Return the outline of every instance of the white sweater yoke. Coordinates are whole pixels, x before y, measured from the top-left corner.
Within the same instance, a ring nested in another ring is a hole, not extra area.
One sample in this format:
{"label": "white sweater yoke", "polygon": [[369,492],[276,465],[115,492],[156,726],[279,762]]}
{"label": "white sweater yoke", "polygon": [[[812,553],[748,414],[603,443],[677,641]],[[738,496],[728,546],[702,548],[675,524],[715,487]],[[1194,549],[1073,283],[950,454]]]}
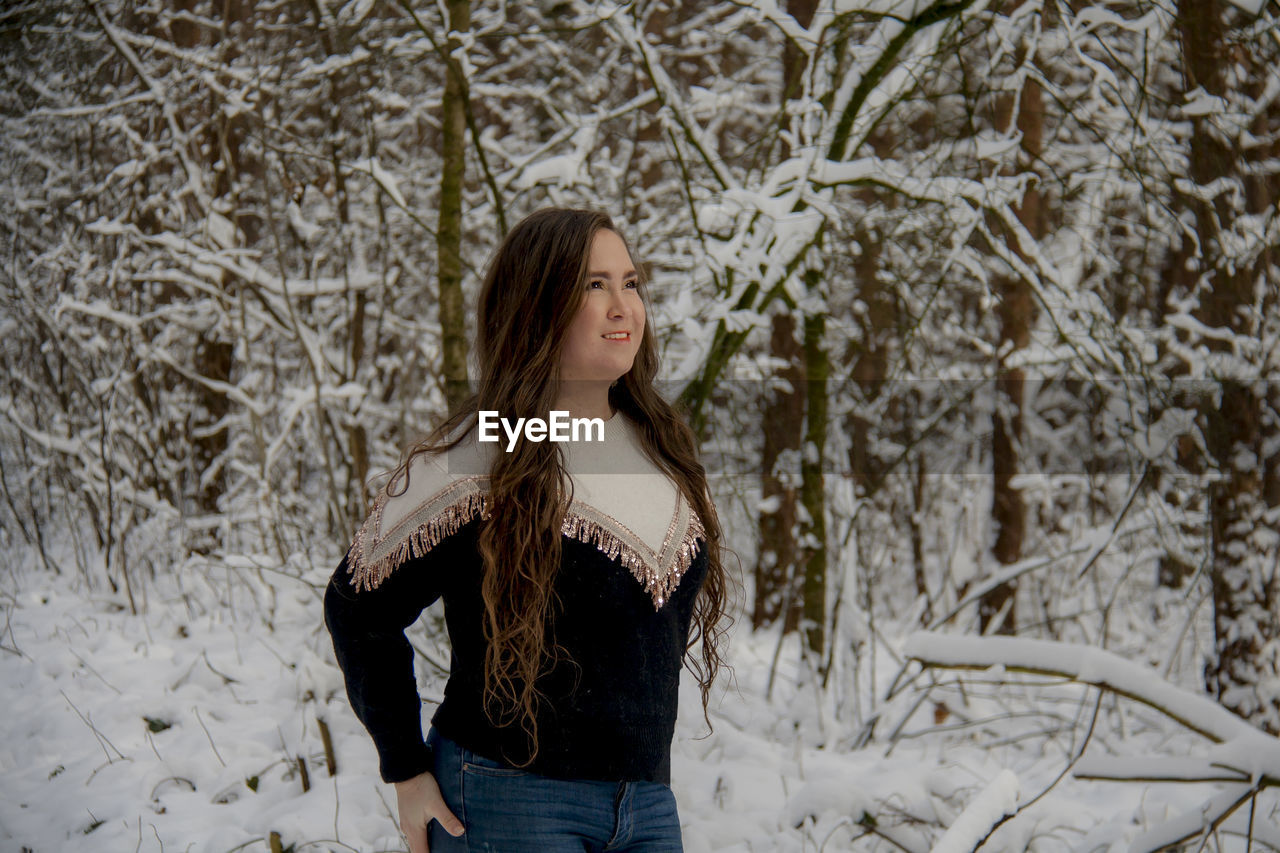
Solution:
{"label": "white sweater yoke", "polygon": [[[676,484],[645,455],[636,427],[620,411],[604,423],[604,441],[574,441],[558,442],[574,493],[562,526],[562,534],[594,546],[626,566],[651,596],[656,610],[661,607],[697,551],[696,541],[705,537],[701,522]],[[410,465],[408,486],[398,495],[388,497],[385,488],[353,544],[351,574],[357,588],[374,588],[408,558],[421,556],[472,519],[487,512],[488,473],[496,454],[505,452],[506,436],[498,442],[480,442],[478,430],[473,429],[464,441],[441,455],[418,455]]]}

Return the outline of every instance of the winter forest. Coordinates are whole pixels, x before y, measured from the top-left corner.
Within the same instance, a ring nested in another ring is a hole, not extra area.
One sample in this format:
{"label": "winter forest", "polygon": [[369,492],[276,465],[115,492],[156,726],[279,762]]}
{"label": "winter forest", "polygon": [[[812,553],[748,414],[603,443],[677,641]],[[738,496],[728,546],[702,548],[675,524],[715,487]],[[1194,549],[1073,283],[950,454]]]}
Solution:
{"label": "winter forest", "polygon": [[[0,549],[0,686],[0,847],[7,851],[405,851],[372,744],[351,710],[321,616],[321,593],[386,474],[468,389],[477,286],[488,256],[511,224],[546,204],[608,211],[644,264],[666,395],[695,427],[738,579],[727,655],[734,674],[717,684],[709,731],[687,672],[671,766],[688,851],[1280,851],[1280,383],[1280,5],[1262,0],[531,0],[8,0],[0,11]],[[450,648],[435,606],[411,629],[425,720],[442,694]]]}

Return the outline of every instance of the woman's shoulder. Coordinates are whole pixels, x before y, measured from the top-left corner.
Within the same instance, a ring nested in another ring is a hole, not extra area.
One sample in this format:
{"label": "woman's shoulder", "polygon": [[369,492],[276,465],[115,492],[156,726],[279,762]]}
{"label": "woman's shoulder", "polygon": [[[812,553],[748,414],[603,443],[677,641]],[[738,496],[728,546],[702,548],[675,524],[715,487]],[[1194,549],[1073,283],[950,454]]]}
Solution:
{"label": "woman's shoulder", "polygon": [[473,432],[451,447],[436,451],[425,450],[412,455],[407,465],[382,488],[363,524],[355,535],[348,556],[353,585],[360,589],[374,589],[393,571],[409,559],[425,555],[483,511],[487,486],[488,461],[484,450],[478,446]]}

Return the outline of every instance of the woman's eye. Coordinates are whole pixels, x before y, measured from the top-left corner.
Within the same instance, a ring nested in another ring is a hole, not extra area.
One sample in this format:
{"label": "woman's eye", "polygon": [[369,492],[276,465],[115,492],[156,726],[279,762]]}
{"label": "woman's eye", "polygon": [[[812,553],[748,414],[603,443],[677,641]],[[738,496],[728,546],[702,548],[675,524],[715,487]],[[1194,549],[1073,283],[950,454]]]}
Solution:
{"label": "woman's eye", "polygon": [[638,288],[638,280],[630,280],[623,286],[630,288]]}
{"label": "woman's eye", "polygon": [[589,289],[593,289],[598,287],[603,288],[606,284],[602,281],[599,280],[589,281]]}

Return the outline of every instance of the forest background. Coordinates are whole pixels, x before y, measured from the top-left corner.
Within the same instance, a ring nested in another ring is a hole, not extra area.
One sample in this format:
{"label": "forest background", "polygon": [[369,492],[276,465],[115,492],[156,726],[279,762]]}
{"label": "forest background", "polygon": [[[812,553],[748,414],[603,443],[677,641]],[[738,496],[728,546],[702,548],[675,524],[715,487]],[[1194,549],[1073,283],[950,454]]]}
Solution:
{"label": "forest background", "polygon": [[[1280,849],[1280,429],[1280,216],[1280,5],[1216,0],[812,0],[663,3],[272,0],[18,0],[0,10],[0,360],[0,499],[6,692],[27,698],[4,729],[2,837],[35,849],[154,849],[270,849],[273,831],[296,849],[384,849],[400,843],[345,698],[319,620],[318,596],[385,473],[466,389],[475,292],[485,259],[511,223],[544,204],[592,206],[611,213],[645,264],[669,397],[688,407],[743,576],[731,653],[738,675],[714,716],[715,734],[683,721],[676,766],[689,849]],[[428,698],[449,653],[436,614],[414,631]],[[299,789],[309,759],[363,819]],[[259,751],[227,749],[251,718],[266,729]],[[273,650],[264,663],[240,646],[246,636]]]}

